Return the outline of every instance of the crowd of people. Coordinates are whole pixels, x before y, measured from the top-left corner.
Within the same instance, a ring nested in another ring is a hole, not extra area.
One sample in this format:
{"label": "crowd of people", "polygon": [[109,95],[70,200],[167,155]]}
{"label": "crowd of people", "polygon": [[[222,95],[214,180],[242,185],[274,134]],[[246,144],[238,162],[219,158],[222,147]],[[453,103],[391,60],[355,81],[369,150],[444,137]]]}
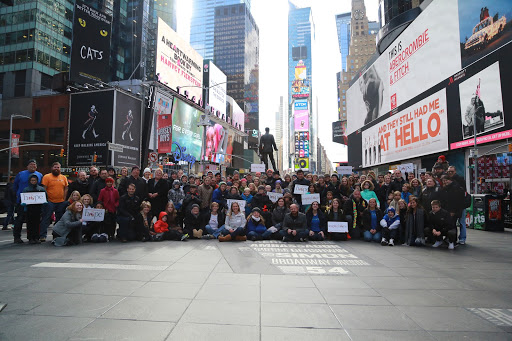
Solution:
{"label": "crowd of people", "polygon": [[[89,174],[81,171],[72,183],[60,171],[60,163],[54,163],[49,174],[43,175],[37,171],[37,164],[33,159],[28,162],[27,169],[17,174],[8,190],[16,213],[13,229],[14,243],[22,244],[22,225],[26,223],[28,243],[35,244],[46,242],[48,230],[53,220],[52,243],[57,246],[80,244],[84,242],[103,242],[117,240],[121,242],[202,239],[217,239],[222,242],[253,240],[281,240],[285,242],[299,242],[328,240],[341,241],[356,239],[379,243],[384,246],[404,245],[437,247],[444,245],[453,250],[456,243],[464,244],[466,239],[465,208],[469,206],[464,179],[440,156],[432,171],[421,173],[417,179],[412,173],[404,174],[398,169],[390,173],[376,175],[371,171],[364,175],[354,174],[341,177],[337,174],[315,175],[298,170],[295,174],[283,176],[269,169],[266,173],[233,174],[223,178],[220,173],[209,172],[199,177],[184,174],[182,170],[165,173],[159,168],[153,171],[147,167],[141,175],[139,167],[122,168],[119,176],[113,168],[101,169],[90,167]],[[21,202],[21,193],[45,192],[46,203],[29,204]],[[104,210],[104,221],[87,221],[82,213],[89,208]],[[308,187],[307,194],[318,194],[319,200],[302,204],[302,197],[295,188],[300,185]],[[345,222],[349,232],[330,229],[330,222]],[[9,224],[14,213],[5,218],[4,230]]]}

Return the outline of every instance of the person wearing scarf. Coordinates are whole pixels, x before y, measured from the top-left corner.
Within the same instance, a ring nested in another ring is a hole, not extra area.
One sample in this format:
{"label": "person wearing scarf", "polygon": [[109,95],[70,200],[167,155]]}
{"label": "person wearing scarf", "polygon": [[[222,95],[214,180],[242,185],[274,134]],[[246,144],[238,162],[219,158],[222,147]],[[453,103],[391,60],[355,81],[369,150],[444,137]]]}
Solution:
{"label": "person wearing scarf", "polygon": [[360,190],[356,189],[352,194],[349,199],[345,202],[343,211],[346,215],[346,219],[349,223],[349,234],[350,238],[359,239],[361,234],[362,218],[362,213],[367,207],[367,203],[361,196]]}

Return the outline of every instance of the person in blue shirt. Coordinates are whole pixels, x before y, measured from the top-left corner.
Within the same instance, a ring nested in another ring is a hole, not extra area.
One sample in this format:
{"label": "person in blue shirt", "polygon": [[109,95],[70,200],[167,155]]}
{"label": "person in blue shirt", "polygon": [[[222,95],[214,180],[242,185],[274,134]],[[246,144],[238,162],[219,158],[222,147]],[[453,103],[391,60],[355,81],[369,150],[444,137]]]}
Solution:
{"label": "person in blue shirt", "polygon": [[307,225],[309,230],[308,235],[309,240],[314,241],[323,241],[325,237],[325,233],[327,225],[327,221],[324,214],[320,208],[320,204],[315,200],[310,206],[306,213]]}
{"label": "person in blue shirt", "polygon": [[368,203],[368,207],[363,212],[363,236],[365,241],[370,242],[381,242],[381,229],[380,222],[384,216],[378,206],[376,198],[371,198]]}
{"label": "person in blue shirt", "polygon": [[246,228],[247,234],[247,238],[253,241],[260,240],[264,240],[269,239],[272,232],[268,230],[265,225],[265,219],[261,216],[261,212],[260,208],[256,207],[252,209],[252,213],[248,216],[247,221]]}
{"label": "person in blue shirt", "polygon": [[212,202],[217,202],[219,205],[219,210],[224,210],[228,208],[227,205],[227,200],[228,192],[226,188],[227,186],[225,182],[220,182],[219,184],[219,188],[218,188],[213,191],[212,198]]}
{"label": "person in blue shirt", "polygon": [[14,181],[14,190],[16,194],[17,204],[16,209],[17,215],[14,226],[13,231],[14,243],[18,244],[22,244],[21,234],[23,222],[24,222],[26,213],[24,208],[21,204],[20,194],[25,188],[29,186],[29,180],[32,175],[36,175],[38,178],[38,185],[40,185],[42,178],[42,174],[37,171],[37,162],[32,159],[27,162],[27,169],[17,174]]}
{"label": "person in blue shirt", "polygon": [[394,246],[394,240],[397,236],[397,233],[400,226],[400,216],[396,214],[394,207],[389,207],[384,218],[380,222],[382,229],[382,236],[381,245],[386,246]]}

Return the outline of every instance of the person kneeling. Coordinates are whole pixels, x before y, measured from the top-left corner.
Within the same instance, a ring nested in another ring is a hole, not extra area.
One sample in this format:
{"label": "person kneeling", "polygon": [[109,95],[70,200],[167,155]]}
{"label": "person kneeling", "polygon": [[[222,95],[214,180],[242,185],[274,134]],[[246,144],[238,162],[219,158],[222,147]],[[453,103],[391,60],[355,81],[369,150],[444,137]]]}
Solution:
{"label": "person kneeling", "polygon": [[306,214],[299,212],[299,206],[296,204],[292,204],[290,207],[290,213],[286,214],[283,222],[283,226],[280,232],[283,238],[283,242],[298,241],[303,242],[307,241],[308,232]]}
{"label": "person kneeling", "polygon": [[431,203],[432,210],[429,214],[428,219],[429,224],[425,229],[425,235],[428,239],[430,241],[434,242],[432,247],[436,248],[443,244],[444,237],[449,241],[448,247],[451,251],[454,249],[454,244],[457,237],[457,233],[456,226],[453,220],[455,220],[450,216],[449,212],[441,208],[441,203],[437,200],[433,200]]}
{"label": "person kneeling", "polygon": [[83,205],[79,200],[69,205],[66,211],[60,220],[53,226],[53,240],[52,242],[54,246],[68,246],[82,243],[82,227],[87,224],[82,220]]}
{"label": "person kneeling", "polygon": [[252,212],[247,219],[246,232],[247,230],[247,238],[253,241],[267,239],[269,239],[272,232],[266,228],[264,219],[261,215],[261,210],[256,206],[252,211]]}
{"label": "person kneeling", "polygon": [[390,246],[394,246],[394,240],[396,237],[398,229],[400,225],[400,217],[396,213],[394,207],[389,207],[384,218],[379,222],[382,227],[382,236],[381,245],[385,246],[389,245]]}

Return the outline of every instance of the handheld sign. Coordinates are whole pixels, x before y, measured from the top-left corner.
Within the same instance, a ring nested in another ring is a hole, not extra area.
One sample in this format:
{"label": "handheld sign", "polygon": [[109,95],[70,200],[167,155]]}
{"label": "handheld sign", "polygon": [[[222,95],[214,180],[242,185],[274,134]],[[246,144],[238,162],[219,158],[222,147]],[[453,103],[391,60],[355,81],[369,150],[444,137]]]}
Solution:
{"label": "handheld sign", "polygon": [[283,197],[283,194],[281,193],[268,192],[267,195],[268,195],[270,200],[274,203],[276,203],[279,198]]}
{"label": "handheld sign", "polygon": [[336,170],[339,175],[352,175],[353,169],[353,167],[351,166],[340,166],[336,167]]}
{"label": "handheld sign", "polygon": [[21,203],[23,203],[27,205],[39,204],[43,204],[47,202],[46,197],[46,193],[44,192],[28,192],[26,193],[20,193]]}
{"label": "handheld sign", "polygon": [[259,172],[264,173],[266,171],[265,168],[265,164],[251,164],[251,172]]}
{"label": "handheld sign", "polygon": [[294,190],[294,194],[306,194],[308,191],[308,186],[306,185],[295,185]]}
{"label": "handheld sign", "polygon": [[241,200],[227,199],[228,210],[231,209],[231,204],[234,202],[238,203],[240,209],[240,213],[241,212],[245,214],[245,208],[246,202],[245,200]]}
{"label": "handheld sign", "polygon": [[303,205],[309,205],[313,203],[315,201],[319,203],[320,203],[320,195],[319,193],[316,193],[312,194],[302,194],[301,198],[303,199],[301,200]]}
{"label": "handheld sign", "polygon": [[330,221],[332,222],[328,222],[328,232],[343,233],[348,233],[348,223],[346,222],[334,222]]}
{"label": "handheld sign", "polygon": [[412,163],[408,163],[406,164],[402,164],[397,166],[397,170],[398,169],[403,173],[407,172],[408,173],[412,173],[414,170],[414,165]]}
{"label": "handheld sign", "polygon": [[99,222],[104,221],[104,217],[105,211],[106,210],[102,209],[84,208],[82,216],[83,221],[88,221]]}

